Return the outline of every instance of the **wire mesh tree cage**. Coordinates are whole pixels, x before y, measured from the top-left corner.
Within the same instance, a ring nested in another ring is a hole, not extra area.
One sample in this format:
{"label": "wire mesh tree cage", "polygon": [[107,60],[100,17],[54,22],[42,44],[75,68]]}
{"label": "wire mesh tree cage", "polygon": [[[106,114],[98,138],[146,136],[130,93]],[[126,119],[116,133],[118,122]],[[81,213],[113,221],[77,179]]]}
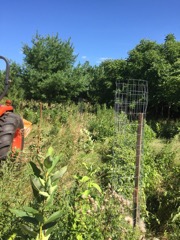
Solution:
{"label": "wire mesh tree cage", "polygon": [[[144,80],[125,80],[116,83],[115,104],[115,111],[117,114],[121,113],[125,113],[131,121],[132,120],[136,120],[141,113],[146,114],[148,99],[148,82]],[[120,118],[116,118],[117,121]]]}
{"label": "wire mesh tree cage", "polygon": [[[140,213],[140,189],[141,167],[141,162],[143,147],[144,120],[145,119],[148,101],[148,82],[144,80],[131,79],[129,80],[123,80],[116,83],[115,102],[115,122],[116,138],[115,151],[117,156],[114,167],[114,176],[116,180],[116,186],[119,184],[121,186],[122,192],[129,192],[133,197],[132,205],[133,217],[133,222],[134,226],[139,223]],[[125,171],[124,175],[123,176],[122,171]],[[130,155],[129,159],[126,155]],[[120,176],[117,175],[120,173]],[[124,164],[124,168],[122,167]],[[127,170],[128,167],[128,173]]]}

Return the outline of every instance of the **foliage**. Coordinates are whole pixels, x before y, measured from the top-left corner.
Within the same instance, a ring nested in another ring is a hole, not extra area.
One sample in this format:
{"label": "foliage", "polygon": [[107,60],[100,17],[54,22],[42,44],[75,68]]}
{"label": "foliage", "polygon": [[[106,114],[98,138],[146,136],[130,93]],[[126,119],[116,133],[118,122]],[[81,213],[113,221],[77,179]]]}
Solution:
{"label": "foliage", "polygon": [[33,190],[34,202],[31,206],[24,206],[22,210],[16,209],[10,209],[12,213],[13,213],[18,217],[22,219],[24,223],[21,225],[21,229],[24,235],[30,236],[39,240],[45,240],[49,238],[58,220],[61,216],[61,210],[52,213],[53,204],[54,196],[56,190],[58,186],[57,181],[63,176],[67,169],[67,167],[64,167],[54,173],[53,171],[57,164],[60,159],[59,155],[58,157],[53,157],[53,149],[49,147],[46,157],[43,162],[37,157],[38,165],[31,161],[30,164],[33,171],[33,175],[31,175],[31,185]]}
{"label": "foliage", "polygon": [[91,72],[92,78],[89,91],[90,99],[93,102],[102,104],[105,103],[111,107],[114,102],[114,92],[116,88],[116,82],[125,79],[143,79],[148,81],[149,89],[149,100],[148,117],[153,118],[177,118],[179,115],[179,94],[180,96],[179,87],[180,76],[179,72],[180,46],[180,42],[177,42],[173,34],[168,34],[163,44],[159,44],[154,41],[142,39],[128,54],[128,58],[124,60],[119,59],[115,60],[108,60],[103,62],[97,67],[95,66]]}
{"label": "foliage", "polygon": [[91,72],[92,78],[89,89],[89,97],[91,102],[95,103],[104,104],[104,102],[107,106],[111,106],[114,102],[114,95],[116,87],[116,82],[122,79],[126,68],[126,61],[124,60],[107,60],[103,62],[97,67],[94,67],[93,71]]}
{"label": "foliage", "polygon": [[107,191],[103,192],[100,187],[93,179],[94,178],[94,174],[91,167],[89,171],[90,176],[86,175],[82,176],[78,175],[75,176],[75,181],[71,189],[67,192],[66,199],[66,203],[69,202],[69,207],[64,219],[59,224],[59,230],[53,235],[53,239],[82,239],[137,239],[140,234],[140,232],[133,230],[132,225],[128,222],[130,217],[129,218],[125,215],[128,214],[128,201],[114,191],[109,188]]}
{"label": "foliage", "polygon": [[156,132],[156,136],[159,138],[171,139],[176,135],[179,133],[180,129],[180,122],[177,120],[161,120],[157,121],[153,120],[149,120],[151,121],[148,121],[152,129]]}
{"label": "foliage", "polygon": [[[8,158],[6,161],[1,162],[0,169],[0,219],[1,217],[0,226],[0,239],[8,239],[8,238],[12,233],[12,231],[15,235],[19,234],[19,229],[20,221],[10,212],[10,208],[14,207],[15,205],[18,209],[19,208],[27,202],[27,198],[28,198],[32,197],[29,191],[29,181],[28,183],[29,177],[30,169],[24,166],[22,163],[18,162],[12,162],[12,160]],[[19,180],[23,178],[23,181]]]}
{"label": "foliage", "polygon": [[23,54],[25,54],[25,58],[24,60],[26,65],[40,72],[49,72],[51,73],[67,69],[72,66],[75,60],[76,56],[73,55],[73,51],[74,51],[73,47],[70,41],[70,39],[67,41],[62,41],[57,34],[54,36],[46,35],[48,36],[44,37],[36,33],[35,37],[32,38],[32,47],[29,47],[26,43],[23,47]]}
{"label": "foliage", "polygon": [[106,105],[105,104],[103,105],[97,105],[96,109],[96,113],[93,117],[89,122],[88,129],[91,134],[93,140],[103,141],[106,137],[111,136],[114,134],[114,128],[113,109],[107,109]]}
{"label": "foliage", "polygon": [[[132,198],[134,187],[134,178],[136,139],[137,122],[129,122],[125,115],[121,116],[126,124],[121,126],[118,135],[114,128],[114,110],[105,106],[92,106],[88,103],[82,102],[78,104],[71,103],[61,104],[51,104],[45,103],[41,104],[35,101],[22,102],[18,108],[19,112],[26,112],[28,120],[33,119],[33,111],[37,116],[31,133],[25,140],[25,147],[21,162],[17,165],[9,160],[4,163],[1,169],[3,174],[0,180],[1,193],[0,206],[1,223],[0,228],[0,239],[24,239],[21,228],[24,221],[21,217],[16,218],[9,209],[20,209],[27,214],[29,208],[21,206],[27,206],[36,210],[42,214],[42,205],[47,201],[47,197],[37,194],[37,200],[30,190],[29,178],[41,185],[45,194],[49,194],[47,188],[40,183],[46,180],[44,173],[49,170],[44,165],[44,159],[49,162],[48,158],[44,157],[49,147],[52,146],[56,156],[60,156],[60,162],[55,166],[60,170],[59,166],[68,165],[68,171],[61,180],[56,182],[57,189],[53,195],[53,206],[44,212],[45,222],[54,212],[58,212],[60,217],[54,226],[49,239],[127,239],[138,239],[148,232],[147,238],[162,236],[172,239],[178,239],[179,210],[178,205],[179,198],[178,194],[179,188],[178,182],[179,176],[179,134],[170,140],[158,139],[150,126],[145,123],[144,145],[141,169],[141,221],[136,230],[132,227]],[[40,172],[41,182],[37,178],[32,167],[36,165]],[[39,234],[39,226],[34,227],[34,223],[26,223]],[[27,240],[35,239],[26,235]],[[29,217],[35,218],[32,212]],[[41,171],[42,164],[45,171]]]}
{"label": "foliage", "polygon": [[[37,33],[35,37],[33,37],[32,42],[32,47],[25,44],[23,47],[23,52],[25,55],[25,65],[24,74],[25,82],[24,87],[26,91],[26,97],[36,99],[41,98],[40,99],[46,98],[46,92],[44,93],[43,85],[45,85],[49,84],[49,88],[51,83],[49,79],[52,73],[56,73],[63,70],[69,68],[74,60],[72,56],[73,49],[70,44],[70,42],[64,43],[58,39],[58,35],[51,38],[50,36],[42,37]],[[68,54],[67,62],[66,59],[62,59],[61,56],[63,52],[69,53]],[[54,85],[56,84],[54,81]],[[50,90],[50,94],[52,94],[51,92]],[[40,94],[42,97],[40,98]]]}
{"label": "foliage", "polygon": [[141,40],[139,44],[135,48],[129,52],[129,56],[127,60],[128,66],[127,64],[128,69],[127,71],[130,78],[144,79],[148,80],[149,86],[149,112],[154,112],[158,116],[174,117],[178,116],[179,106],[179,97],[178,99],[179,92],[179,88],[177,87],[179,84],[179,67],[177,67],[180,56],[180,43],[176,41],[174,36],[172,34],[166,35],[165,44],[158,44],[149,40]]}
{"label": "foliage", "polygon": [[[22,87],[22,73],[21,66],[17,64],[14,62],[10,62],[10,77],[9,75],[10,80],[9,85],[9,89],[6,97],[12,101],[14,107],[19,104],[18,103],[19,99],[23,99],[24,95],[24,91]],[[1,72],[0,70],[0,95],[3,91],[5,86],[4,87],[5,72],[3,71]]]}
{"label": "foliage", "polygon": [[[126,60],[119,59],[104,61],[98,66],[91,67],[89,63],[75,65],[76,56],[70,39],[63,41],[57,36],[41,36],[37,33],[32,39],[31,45],[23,45],[24,62],[21,66],[12,61],[10,76],[11,80],[10,89],[6,97],[11,98],[16,109],[25,118],[33,123],[33,129],[27,141],[21,162],[17,158],[14,163],[11,159],[7,159],[0,167],[1,178],[0,183],[1,194],[0,203],[0,239],[24,239],[22,228],[32,236],[24,236],[28,240],[43,238],[50,239],[135,239],[142,238],[145,234],[144,222],[136,229],[132,228],[132,198],[134,187],[134,177],[136,146],[136,133],[137,123],[124,118],[126,125],[121,125],[118,134],[114,129],[114,112],[112,108],[114,101],[114,92],[116,88],[116,82],[125,79],[144,79],[148,81],[149,91],[148,124],[145,124],[144,147],[141,168],[141,215],[145,222],[151,238],[158,235],[169,239],[179,239],[179,177],[180,173],[179,164],[180,155],[179,118],[180,103],[179,99],[180,93],[180,43],[173,34],[168,34],[162,44],[152,41],[143,39],[129,52]],[[52,169],[60,158],[52,156],[52,149],[50,148],[47,156],[43,158],[49,146],[53,146],[57,156],[61,156],[61,165],[68,165],[68,172],[59,184],[56,178],[65,172],[66,167],[53,173]],[[2,89],[5,75],[5,71],[0,71],[0,88]],[[28,181],[30,176],[33,193],[29,189],[30,185]],[[32,101],[25,101],[21,99],[29,99]],[[30,160],[30,164],[26,163]]]}
{"label": "foliage", "polygon": [[[149,216],[148,220],[150,225],[151,230],[163,233],[167,232],[169,236],[174,230],[172,229],[177,229],[177,223],[175,219],[178,218],[179,210],[179,187],[178,180],[180,175],[179,160],[178,145],[179,147],[179,138],[177,134],[171,142],[161,144],[158,151],[154,148],[157,148],[157,141],[154,147],[150,145],[156,150],[151,153],[153,153],[154,161],[153,167],[156,178],[155,183],[156,183],[152,190],[146,188],[145,193],[146,191],[147,211],[149,212]],[[178,232],[176,230],[174,237]],[[173,239],[178,239],[177,237]]]}
{"label": "foliage", "polygon": [[34,99],[49,102],[59,102],[64,100],[73,99],[80,95],[81,92],[86,92],[90,80],[88,75],[87,68],[87,64],[79,65],[75,68],[72,68],[76,58],[74,54],[74,49],[69,39],[68,41],[63,41],[59,39],[58,35],[54,36],[49,36],[43,37],[38,34],[32,39],[32,46],[24,45],[23,48],[23,52],[25,55],[25,65],[23,71],[23,86],[25,90],[26,97],[30,99]]}
{"label": "foliage", "polygon": [[[63,102],[69,100],[76,102],[80,99],[95,104],[105,104],[112,107],[114,103],[114,92],[116,88],[116,82],[126,79],[143,79],[148,81],[149,89],[149,97],[148,118],[178,119],[179,115],[180,104],[179,97],[180,69],[179,71],[180,61],[180,43],[173,34],[168,34],[165,38],[164,43],[160,44],[154,41],[142,39],[133,49],[129,51],[127,59],[106,60],[97,66],[91,66],[88,61],[83,64],[75,64],[77,56],[74,52],[74,48],[70,38],[66,41],[62,41],[57,34],[54,36],[42,36],[38,33],[31,39],[31,45],[24,44],[22,49],[25,56],[22,66],[12,62],[11,76],[12,82],[11,90],[12,92],[8,94],[16,104],[20,97],[52,103],[57,102]],[[4,72],[0,70],[0,80],[4,80]]]}

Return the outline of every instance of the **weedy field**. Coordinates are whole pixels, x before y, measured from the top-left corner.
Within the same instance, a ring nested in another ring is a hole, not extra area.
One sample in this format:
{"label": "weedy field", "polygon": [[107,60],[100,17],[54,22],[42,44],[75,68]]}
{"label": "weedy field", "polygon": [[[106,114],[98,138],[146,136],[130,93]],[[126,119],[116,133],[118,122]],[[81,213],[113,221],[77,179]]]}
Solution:
{"label": "weedy field", "polygon": [[[121,136],[115,135],[114,110],[101,105],[93,106],[86,103],[75,104],[71,103],[61,104],[41,104],[34,102],[23,102],[16,109],[24,118],[33,123],[31,132],[25,140],[25,146],[21,155],[10,157],[1,163],[0,194],[0,240],[21,239],[31,240],[36,239],[67,239],[71,240],[92,239],[106,240],[143,239],[179,239],[180,235],[178,224],[180,215],[179,200],[179,181],[180,137],[179,132],[169,140],[158,138],[156,134],[148,124],[145,124],[145,131],[141,181],[141,220],[137,227],[133,228],[132,209],[133,171],[134,161],[134,143],[136,139],[135,130],[129,126],[126,144],[121,141]],[[122,144],[115,147],[117,141]]]}

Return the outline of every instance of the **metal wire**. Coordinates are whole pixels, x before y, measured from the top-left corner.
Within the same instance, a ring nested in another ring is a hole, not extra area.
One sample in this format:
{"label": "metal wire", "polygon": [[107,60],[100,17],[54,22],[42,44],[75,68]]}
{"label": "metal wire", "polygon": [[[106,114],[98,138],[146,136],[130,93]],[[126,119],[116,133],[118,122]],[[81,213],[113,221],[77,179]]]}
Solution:
{"label": "metal wire", "polygon": [[[148,103],[148,82],[144,80],[130,79],[126,80],[123,80],[116,83],[115,102],[115,130],[116,138],[114,150],[114,170],[113,175],[114,187],[118,185],[121,190],[122,194],[127,197],[133,196],[132,204],[132,208],[134,227],[138,223],[140,214],[140,189],[141,167],[141,163],[143,150],[144,122],[145,117]],[[129,161],[131,157],[133,165],[129,162],[126,163],[126,159]],[[131,156],[125,157],[129,154]]]}
{"label": "metal wire", "polygon": [[144,80],[124,80],[116,83],[115,102],[115,111],[117,114],[122,113],[124,113],[129,116],[131,121],[137,119],[139,113],[146,113],[148,100],[148,82]]}

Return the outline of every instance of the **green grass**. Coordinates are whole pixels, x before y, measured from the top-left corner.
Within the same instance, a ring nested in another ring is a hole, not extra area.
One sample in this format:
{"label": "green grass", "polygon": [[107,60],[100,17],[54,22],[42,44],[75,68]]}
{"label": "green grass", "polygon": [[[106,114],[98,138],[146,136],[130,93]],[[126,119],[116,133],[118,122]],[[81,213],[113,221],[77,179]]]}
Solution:
{"label": "green grass", "polygon": [[[81,224],[87,224],[87,231],[84,236],[91,236],[91,240],[94,239],[104,239],[102,231],[103,227],[103,222],[107,224],[112,232],[112,236],[109,231],[109,237],[114,236],[114,239],[118,239],[118,229],[121,229],[124,239],[138,239],[140,232],[133,236],[133,229],[125,220],[126,216],[123,213],[116,214],[121,205],[114,199],[108,199],[106,214],[99,211],[90,217],[86,212],[81,212],[75,211],[73,216],[70,214],[71,204],[76,204],[78,209],[88,209],[90,206],[87,199],[82,199],[80,194],[84,188],[76,182],[74,176],[90,176],[103,190],[104,195],[98,195],[95,190],[92,193],[95,200],[102,204],[107,196],[109,177],[109,173],[112,167],[114,136],[114,117],[113,110],[104,108],[93,109],[87,106],[86,111],[80,114],[78,105],[55,105],[50,108],[44,105],[41,112],[37,105],[34,111],[30,102],[26,112],[26,119],[33,122],[32,130],[25,140],[25,146],[22,154],[22,158],[12,162],[9,158],[0,170],[3,174],[0,180],[0,216],[3,220],[0,226],[0,239],[7,239],[10,234],[14,232],[18,233],[19,223],[14,216],[6,210],[10,207],[14,207],[18,208],[24,205],[30,204],[32,200],[32,193],[29,180],[31,169],[29,166],[29,161],[36,161],[37,154],[44,156],[48,148],[52,146],[56,155],[61,155],[61,159],[58,166],[59,168],[66,165],[69,166],[67,172],[59,184],[55,205],[56,209],[61,208],[63,212],[67,217],[66,221],[59,222],[54,235],[54,240],[63,239],[62,235],[67,237],[68,231],[72,228],[71,224],[76,222],[79,213],[82,221]],[[178,176],[178,170],[180,155],[180,142],[179,135],[175,136],[172,140],[157,139],[151,129],[147,126],[147,134],[145,134],[146,145],[144,155],[145,155],[144,168],[145,172],[144,179],[146,188],[144,194],[148,194],[143,197],[149,200],[153,210],[151,213],[144,210],[142,214],[146,221],[148,230],[151,234],[153,224],[158,225],[158,222],[151,220],[152,213],[156,217],[161,216],[160,211],[159,204],[162,199],[169,212],[169,215],[177,213],[176,208],[172,210],[168,204],[176,204],[177,194],[177,186],[172,178],[174,169],[176,170],[176,176]],[[126,164],[121,167],[121,177],[125,180],[130,172],[129,170],[133,162],[130,146],[120,146],[118,154],[125,159]],[[161,236],[164,232],[173,231],[165,227],[172,222],[168,215],[167,219],[162,219]],[[125,193],[127,189],[133,190],[134,184],[126,181],[121,187]],[[78,228],[76,228],[77,234],[64,239],[77,239]],[[109,214],[113,214],[114,218],[111,224],[108,220]],[[130,128],[127,137],[132,141],[132,133]],[[63,230],[61,238],[58,234],[59,229]],[[154,200],[154,196],[157,196],[157,206]],[[99,228],[97,225],[95,219],[99,221]],[[159,179],[159,182],[154,182],[154,179]],[[23,113],[23,108],[18,111]],[[144,204],[141,209],[146,209]],[[127,216],[132,215],[127,211]],[[127,234],[123,231],[127,228]],[[163,194],[167,194],[165,199]],[[132,198],[127,200],[132,202]],[[153,211],[156,207],[158,211]]]}

